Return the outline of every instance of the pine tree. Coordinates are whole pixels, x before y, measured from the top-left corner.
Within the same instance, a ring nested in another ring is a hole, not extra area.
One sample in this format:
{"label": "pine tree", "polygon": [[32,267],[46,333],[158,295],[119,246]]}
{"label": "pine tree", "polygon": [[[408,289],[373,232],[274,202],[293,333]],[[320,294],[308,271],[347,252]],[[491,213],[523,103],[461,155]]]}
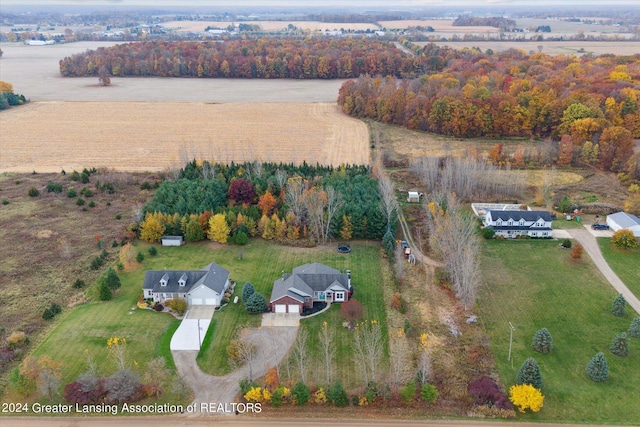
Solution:
{"label": "pine tree", "polygon": [[118,290],[121,286],[121,282],[117,274],[113,268],[112,267],[108,267],[105,274],[105,280],[109,288],[113,291]]}
{"label": "pine tree", "polygon": [[524,362],[519,371],[517,375],[517,384],[530,384],[537,389],[541,389],[542,385],[542,380],[540,370],[538,364],[535,359],[530,357]]}
{"label": "pine tree", "polygon": [[267,303],[265,297],[258,293],[253,293],[248,299],[245,303],[245,307],[246,311],[250,314],[257,314],[264,313],[267,309]]}
{"label": "pine tree", "polygon": [[628,330],[628,336],[636,338],[640,338],[640,317],[637,317],[632,320]]}
{"label": "pine tree", "polygon": [[547,328],[542,328],[535,333],[533,337],[532,344],[533,349],[538,352],[545,354],[550,353],[553,347],[552,338],[550,333]]}
{"label": "pine tree", "polygon": [[624,357],[628,356],[629,352],[629,344],[627,334],[623,332],[619,334],[614,338],[610,347],[610,351],[617,356]]}
{"label": "pine tree", "polygon": [[106,281],[101,279],[100,281],[99,292],[99,296],[101,301],[107,301],[112,299],[113,295],[113,293]]}
{"label": "pine tree", "polygon": [[388,256],[392,256],[395,249],[396,242],[395,241],[395,237],[390,228],[389,230],[389,227],[383,237],[382,242],[383,249],[384,249]]}
{"label": "pine tree", "polygon": [[242,301],[246,303],[251,295],[254,294],[255,290],[254,286],[249,282],[246,282],[243,287],[242,290]]}
{"label": "pine tree", "polygon": [[614,301],[611,311],[611,313],[615,316],[621,317],[624,316],[625,312],[626,300],[622,294],[619,294]]}
{"label": "pine tree", "polygon": [[608,380],[609,376],[609,370],[607,362],[604,355],[601,351],[591,359],[587,365],[586,370],[586,374],[589,378],[595,382],[602,382]]}

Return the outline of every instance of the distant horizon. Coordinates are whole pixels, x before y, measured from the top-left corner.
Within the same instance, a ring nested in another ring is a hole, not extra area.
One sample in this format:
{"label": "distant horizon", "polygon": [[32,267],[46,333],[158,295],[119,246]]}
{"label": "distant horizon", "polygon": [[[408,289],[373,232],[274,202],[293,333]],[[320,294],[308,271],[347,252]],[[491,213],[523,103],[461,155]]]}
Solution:
{"label": "distant horizon", "polygon": [[196,7],[209,9],[230,8],[254,8],[258,9],[273,8],[290,8],[298,10],[307,9],[330,8],[345,10],[368,10],[380,8],[386,10],[400,10],[419,9],[435,7],[440,8],[462,8],[466,7],[485,8],[527,8],[536,9],[543,7],[557,9],[577,8],[592,9],[608,9],[614,6],[635,6],[640,10],[640,3],[636,0],[617,0],[607,1],[605,5],[602,0],[564,0],[561,4],[553,0],[541,0],[532,4],[531,0],[378,0],[313,0],[309,1],[293,0],[268,0],[264,1],[252,0],[222,0],[213,2],[209,0],[63,0],[3,0],[0,12],[8,6],[15,8],[44,7],[56,7],[67,6],[79,8],[96,7],[141,7],[154,9],[163,8],[177,8],[188,9]]}

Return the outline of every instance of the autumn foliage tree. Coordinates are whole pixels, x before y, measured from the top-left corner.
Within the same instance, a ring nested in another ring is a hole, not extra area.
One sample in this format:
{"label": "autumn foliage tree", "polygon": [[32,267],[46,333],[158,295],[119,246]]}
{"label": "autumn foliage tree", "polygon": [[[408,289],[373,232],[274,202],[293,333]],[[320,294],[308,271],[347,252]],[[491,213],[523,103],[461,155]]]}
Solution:
{"label": "autumn foliage tree", "polygon": [[544,397],[540,391],[540,390],[529,384],[513,385],[509,390],[510,399],[513,404],[517,407],[519,411],[524,413],[528,408],[533,412],[539,412],[544,403]]}
{"label": "autumn foliage tree", "polygon": [[216,214],[210,218],[209,223],[208,238],[215,242],[222,243],[226,243],[229,236],[230,231],[225,218],[224,214]]}
{"label": "autumn foliage tree", "polygon": [[263,215],[270,216],[273,212],[277,205],[277,200],[268,189],[263,195],[259,197],[258,205]]}
{"label": "autumn foliage tree", "polygon": [[229,186],[228,193],[229,198],[238,204],[249,204],[253,203],[256,196],[255,191],[253,184],[241,178],[233,180]]}
{"label": "autumn foliage tree", "polygon": [[160,241],[165,232],[164,217],[162,213],[158,212],[152,213],[146,213],[144,221],[140,225],[140,236],[141,240],[152,243]]}
{"label": "autumn foliage tree", "polygon": [[355,299],[351,299],[341,304],[340,311],[341,316],[347,321],[352,324],[359,319],[363,317],[364,313],[364,309],[361,303]]}
{"label": "autumn foliage tree", "polygon": [[611,239],[611,243],[619,248],[628,249],[634,248],[640,246],[640,242],[635,236],[631,230],[627,229],[620,229],[614,233]]}
{"label": "autumn foliage tree", "polygon": [[583,252],[583,248],[581,244],[577,243],[572,247],[571,254],[571,258],[575,260],[581,259],[582,257]]}

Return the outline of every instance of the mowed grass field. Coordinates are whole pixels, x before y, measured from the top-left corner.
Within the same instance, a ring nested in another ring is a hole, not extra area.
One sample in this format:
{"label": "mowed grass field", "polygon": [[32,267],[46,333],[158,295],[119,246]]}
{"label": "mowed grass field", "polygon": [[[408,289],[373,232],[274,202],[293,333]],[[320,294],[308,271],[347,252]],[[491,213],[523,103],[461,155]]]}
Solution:
{"label": "mowed grass field", "polygon": [[611,244],[611,238],[598,238],[598,244],[603,255],[608,264],[625,284],[636,296],[640,297],[640,248],[630,249],[620,249]]}
{"label": "mowed grass field", "polygon": [[[622,318],[611,316],[610,311],[616,292],[601,277],[589,259],[573,262],[568,251],[560,249],[557,241],[487,241],[484,245],[481,265],[485,284],[478,305],[480,318],[489,336],[502,381],[507,389],[515,383],[517,372],[527,357],[534,357],[540,365],[543,382],[544,408],[538,413],[519,414],[519,418],[528,421],[541,421],[638,425],[640,421],[640,406],[637,401],[640,384],[640,340],[632,339],[630,343],[630,355],[626,358],[617,357],[608,350],[614,335],[627,330],[633,316],[629,312]],[[601,350],[606,356],[610,371],[610,379],[603,383],[593,383],[585,374],[585,368],[590,359]],[[547,327],[553,336],[554,351],[547,355],[537,353],[531,349],[531,341],[536,330]],[[514,325],[512,362],[507,362],[509,347],[509,321]]]}
{"label": "mowed grass field", "polygon": [[185,162],[195,158],[226,163],[249,161],[283,162],[299,164],[303,162],[336,165],[369,163],[368,130],[364,123],[343,114],[335,104],[324,103],[312,104],[236,104],[89,102],[39,102],[2,112],[0,171],[27,172],[54,172],[91,167],[133,171],[158,171],[172,166],[181,167]]}
{"label": "mowed grass field", "polygon": [[[254,285],[255,289],[269,300],[274,280],[280,277],[283,272],[290,273],[293,268],[306,263],[319,262],[340,270],[350,269],[352,273],[352,283],[355,288],[355,298],[364,305],[366,318],[383,322],[386,318],[382,289],[380,258],[380,249],[378,244],[364,242],[352,244],[352,252],[348,254],[339,254],[333,245],[313,248],[298,248],[278,246],[261,240],[252,240],[249,245],[242,247],[232,246],[225,250],[213,252],[215,261],[224,266],[232,272],[232,279],[237,280],[235,294],[241,299],[242,286],[248,281]],[[225,350],[232,339],[236,338],[243,327],[260,327],[261,316],[251,316],[246,313],[241,300],[235,305],[231,303],[214,314],[213,318],[215,326],[209,328],[206,339],[211,344],[198,355],[198,362],[202,370],[213,375],[222,375],[231,371]],[[315,358],[318,347],[317,335],[322,322],[327,321],[329,326],[336,332],[336,360],[341,360],[333,376],[342,380],[345,385],[356,385],[358,375],[351,356],[351,333],[342,327],[343,318],[339,316],[340,306],[335,304],[327,313],[300,321],[301,327],[309,330],[309,342],[310,356]],[[320,363],[309,363],[309,378],[313,381],[322,380],[324,373],[314,367]],[[242,260],[238,259],[242,251]]]}

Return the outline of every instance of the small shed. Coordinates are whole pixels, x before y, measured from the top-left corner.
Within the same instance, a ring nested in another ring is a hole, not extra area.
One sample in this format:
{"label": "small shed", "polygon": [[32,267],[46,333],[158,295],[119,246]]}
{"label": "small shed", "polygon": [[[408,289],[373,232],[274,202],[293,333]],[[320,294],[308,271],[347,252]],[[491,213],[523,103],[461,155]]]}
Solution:
{"label": "small shed", "polygon": [[164,236],[161,238],[161,242],[162,246],[180,246],[184,244],[184,240],[183,236]]}
{"label": "small shed", "polygon": [[407,202],[412,203],[419,203],[420,201],[420,197],[424,194],[413,191],[409,191],[408,193]]}

